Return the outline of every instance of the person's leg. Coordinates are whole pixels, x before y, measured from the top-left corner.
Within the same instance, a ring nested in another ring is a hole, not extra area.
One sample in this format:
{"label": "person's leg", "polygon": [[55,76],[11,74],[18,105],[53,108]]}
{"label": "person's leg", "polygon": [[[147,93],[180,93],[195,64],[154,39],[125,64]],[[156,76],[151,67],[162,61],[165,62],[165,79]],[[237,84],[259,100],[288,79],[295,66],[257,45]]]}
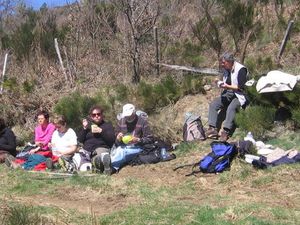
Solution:
{"label": "person's leg", "polygon": [[218,112],[224,105],[222,101],[221,97],[217,97],[211,102],[209,106],[208,123],[210,127],[216,127],[217,125]]}
{"label": "person's leg", "polygon": [[123,147],[119,146],[118,148],[114,149],[112,153],[111,154],[111,164],[114,169],[117,170],[124,166],[133,159],[136,155],[142,151],[143,150],[139,147],[129,146]]}
{"label": "person's leg", "polygon": [[96,170],[96,172],[102,172],[100,173],[106,172],[104,173],[109,174],[111,173],[110,162],[110,158],[109,153],[110,155],[110,149],[101,147],[97,148],[96,148],[92,154],[92,164],[93,166]]}
{"label": "person's leg", "polygon": [[239,100],[236,98],[234,98],[229,105],[226,112],[226,117],[223,124],[223,129],[229,133],[227,134],[231,134],[232,131],[234,127],[234,121],[236,113],[240,108],[241,106]]}

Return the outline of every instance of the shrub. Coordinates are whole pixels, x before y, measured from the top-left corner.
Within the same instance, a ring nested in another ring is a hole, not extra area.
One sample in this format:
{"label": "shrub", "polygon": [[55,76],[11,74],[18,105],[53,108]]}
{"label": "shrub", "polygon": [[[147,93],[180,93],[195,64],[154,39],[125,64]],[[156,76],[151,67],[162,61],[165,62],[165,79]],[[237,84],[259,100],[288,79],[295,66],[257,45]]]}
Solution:
{"label": "shrub", "polygon": [[296,126],[300,126],[300,107],[293,109],[292,112],[292,120],[298,125]]}
{"label": "shrub", "polygon": [[92,105],[96,104],[100,97],[96,98],[92,98],[87,96],[83,96],[78,92],[74,92],[69,96],[61,98],[54,108],[54,112],[58,114],[61,114],[65,116],[68,122],[69,126],[75,129],[80,127],[81,125],[81,119],[87,116],[89,110]]}
{"label": "shrub", "polygon": [[254,137],[256,138],[260,138],[265,136],[266,131],[271,129],[273,125],[275,110],[274,108],[259,106],[250,106],[243,111],[240,111],[236,116],[235,121],[240,128],[245,131],[251,131]]}

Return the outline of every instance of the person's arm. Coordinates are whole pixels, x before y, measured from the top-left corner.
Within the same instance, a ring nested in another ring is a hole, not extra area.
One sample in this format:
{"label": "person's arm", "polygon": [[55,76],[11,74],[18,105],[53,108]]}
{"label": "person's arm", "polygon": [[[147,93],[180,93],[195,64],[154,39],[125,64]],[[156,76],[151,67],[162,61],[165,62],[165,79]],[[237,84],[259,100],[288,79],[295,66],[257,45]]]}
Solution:
{"label": "person's arm", "polygon": [[147,120],[144,120],[143,122],[142,131],[143,135],[138,142],[138,143],[142,144],[146,144],[153,143],[153,136],[151,131]]}
{"label": "person's arm", "polygon": [[46,133],[45,138],[42,144],[43,144],[42,149],[46,148],[47,149],[48,149],[48,145],[51,141],[52,136],[54,132],[56,129],[55,125],[51,123],[49,123],[47,129],[46,128]]}
{"label": "person's arm", "polygon": [[0,149],[6,151],[11,152],[15,151],[16,147],[16,138],[14,134],[11,130],[6,130],[4,134],[2,135],[5,135],[7,141],[6,145],[5,143],[0,144]]}

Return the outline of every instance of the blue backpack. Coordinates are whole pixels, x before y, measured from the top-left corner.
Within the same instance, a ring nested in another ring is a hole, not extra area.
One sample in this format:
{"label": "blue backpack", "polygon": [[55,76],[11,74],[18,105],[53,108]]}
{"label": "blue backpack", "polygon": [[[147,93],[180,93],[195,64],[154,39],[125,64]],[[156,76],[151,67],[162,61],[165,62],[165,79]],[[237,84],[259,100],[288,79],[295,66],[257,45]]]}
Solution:
{"label": "blue backpack", "polygon": [[237,152],[236,146],[235,145],[224,142],[212,141],[211,146],[212,152],[211,152],[202,159],[199,163],[199,169],[204,173],[219,173],[224,171],[225,170],[230,168],[231,162]]}
{"label": "blue backpack", "polygon": [[[190,176],[195,174],[196,173],[200,172],[207,173],[219,173],[224,171],[225,170],[230,168],[231,161],[232,161],[237,152],[237,150],[236,145],[225,142],[218,141],[214,141],[210,144],[211,146],[212,152],[211,152],[198,162],[197,163],[181,165],[173,169],[175,171],[178,169],[183,168],[187,166],[193,166],[192,168],[192,172],[188,174],[186,174],[186,176]],[[197,166],[200,170],[194,170]]]}

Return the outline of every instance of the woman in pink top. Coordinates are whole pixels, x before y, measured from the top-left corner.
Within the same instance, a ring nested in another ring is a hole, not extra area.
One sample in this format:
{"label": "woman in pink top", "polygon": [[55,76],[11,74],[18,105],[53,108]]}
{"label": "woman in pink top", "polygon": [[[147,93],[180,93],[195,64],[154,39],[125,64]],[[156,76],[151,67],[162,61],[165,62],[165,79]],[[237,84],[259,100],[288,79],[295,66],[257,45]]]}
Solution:
{"label": "woman in pink top", "polygon": [[37,117],[38,125],[35,129],[35,145],[39,146],[38,147],[34,149],[33,149],[29,152],[32,154],[40,150],[45,151],[49,151],[49,149],[48,145],[51,141],[52,135],[55,130],[56,129],[54,124],[50,123],[49,122],[49,113],[43,110],[39,112],[38,111]]}

